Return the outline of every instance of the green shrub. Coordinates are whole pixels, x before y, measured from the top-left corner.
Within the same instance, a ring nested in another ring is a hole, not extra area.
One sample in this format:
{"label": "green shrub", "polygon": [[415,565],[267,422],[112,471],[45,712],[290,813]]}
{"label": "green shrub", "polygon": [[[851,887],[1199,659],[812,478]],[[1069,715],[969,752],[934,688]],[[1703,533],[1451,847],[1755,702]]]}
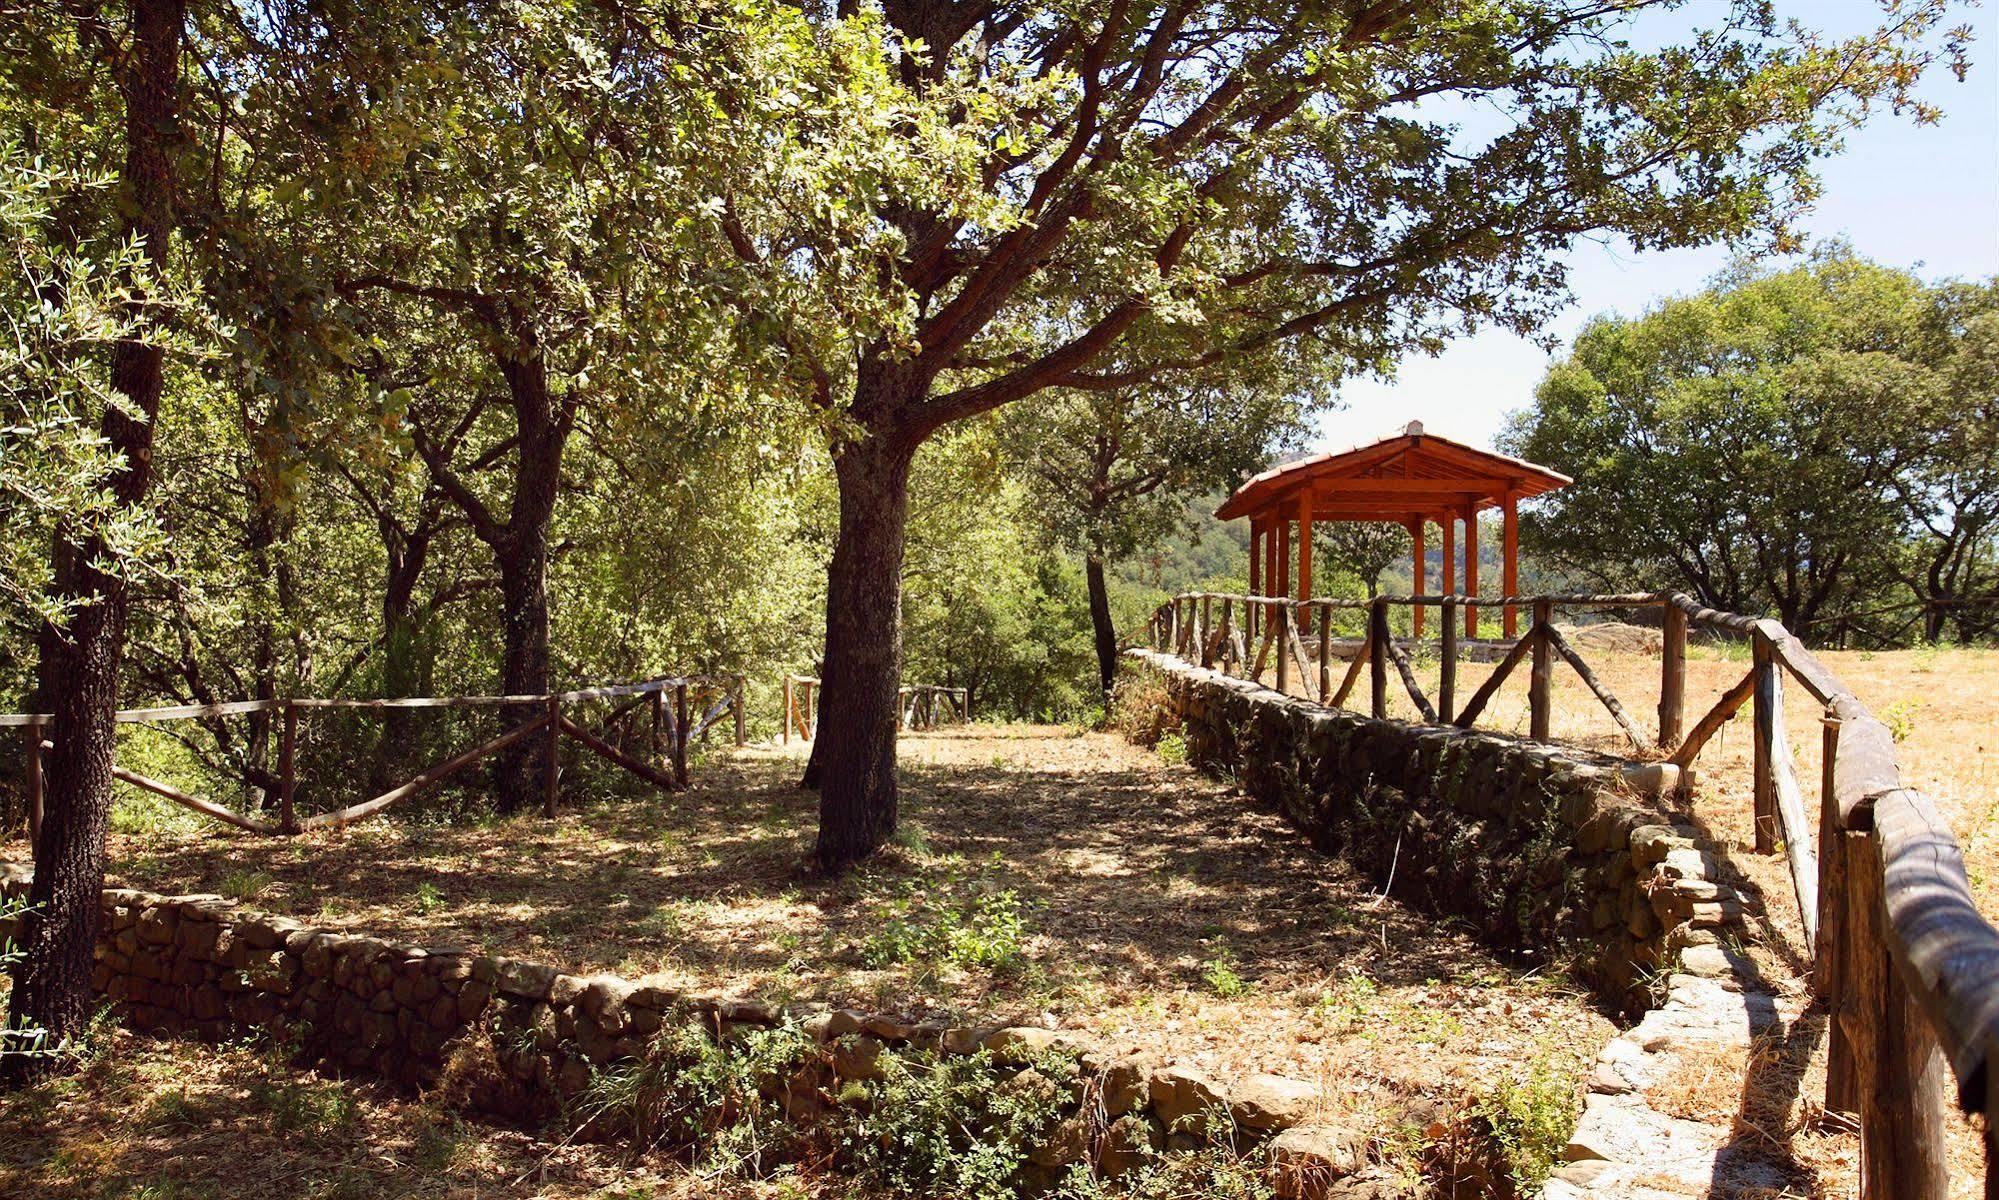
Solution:
{"label": "green shrub", "polygon": [[1154,748],[1161,759],[1171,765],[1182,765],[1188,761],[1188,749],[1186,741],[1182,734],[1176,732],[1163,734],[1158,739]]}
{"label": "green shrub", "polygon": [[1218,1145],[1197,1150],[1163,1154],[1136,1170],[1114,1179],[1105,1179],[1080,1166],[1073,1169],[1053,1195],[1058,1200],[1271,1200],[1276,1195],[1265,1169],[1230,1146]]}
{"label": "green shrub", "polygon": [[1524,1076],[1502,1079],[1474,1103],[1474,1114],[1483,1119],[1520,1195],[1537,1195],[1559,1161],[1580,1116],[1574,1076],[1579,1065],[1571,1052],[1546,1048],[1535,1056]]}
{"label": "green shrub", "polygon": [[969,1056],[940,1056],[921,1051],[881,1054],[879,1080],[851,1085],[841,1098],[845,1123],[841,1145],[852,1163],[866,1179],[892,1191],[967,1200],[1006,1200],[1015,1194],[1015,1179],[1033,1146],[1071,1100],[1068,1090],[1054,1081],[1072,1069],[1051,1063],[1039,1070],[1007,1071],[984,1050]]}
{"label": "green shrub", "polygon": [[1013,889],[1008,889],[959,901],[933,899],[921,905],[906,896],[861,947],[863,965],[877,969],[900,964],[923,962],[1003,973],[1015,972],[1025,964],[1027,928],[1021,900]]}
{"label": "green shrub", "polygon": [[272,874],[258,870],[235,870],[224,876],[218,884],[218,889],[222,895],[236,901],[247,903],[257,901],[277,880]]}
{"label": "green shrub", "polygon": [[578,1126],[625,1134],[642,1150],[658,1147],[693,1151],[699,1159],[719,1172],[761,1175],[776,1167],[800,1135],[785,1119],[777,1097],[818,1051],[812,1041],[795,1023],[733,1034],[718,1040],[693,1019],[680,1019],[662,1029],[643,1058],[598,1069],[571,1109]]}
{"label": "green shrub", "polygon": [[1255,985],[1241,976],[1235,968],[1235,956],[1226,947],[1216,951],[1204,966],[1202,977],[1215,994],[1224,998],[1236,998],[1252,993]]}

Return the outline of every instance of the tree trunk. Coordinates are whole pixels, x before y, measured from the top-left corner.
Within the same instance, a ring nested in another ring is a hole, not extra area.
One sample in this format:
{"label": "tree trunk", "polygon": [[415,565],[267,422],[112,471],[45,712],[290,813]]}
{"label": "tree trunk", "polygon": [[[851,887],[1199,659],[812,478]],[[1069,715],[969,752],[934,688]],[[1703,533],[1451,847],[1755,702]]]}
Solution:
{"label": "tree trunk", "polygon": [[1115,679],[1117,662],[1117,639],[1108,599],[1103,557],[1098,551],[1087,554],[1085,563],[1089,602],[1101,686],[1105,702],[1109,703]]}
{"label": "tree trunk", "polygon": [[917,441],[898,430],[877,432],[841,448],[834,459],[840,497],[840,527],[828,577],[827,642],[820,726],[815,748],[820,796],[820,824],[815,856],[823,869],[838,872],[870,854],[889,838],[897,824],[897,693],[901,666],[900,593],[906,526],[909,472]]}
{"label": "tree trunk", "polygon": [[[550,690],[549,621],[546,586],[546,541],[545,535],[528,538],[523,545],[511,546],[498,556],[503,634],[502,690],[504,694],[541,694]],[[503,814],[525,811],[540,805],[543,762],[553,740],[546,734],[536,734],[506,747],[495,756],[495,790],[497,807]],[[521,706],[507,710],[507,720],[518,723],[542,716],[541,710]]]}
{"label": "tree trunk", "polygon": [[[90,989],[104,872],[104,841],[110,807],[118,680],[128,606],[124,582],[95,568],[106,555],[100,539],[87,538],[82,545],[60,545],[56,555],[56,582],[64,595],[85,602],[73,614],[63,639],[43,639],[56,653],[41,665],[53,715],[45,778],[45,812],[28,912],[19,940],[24,956],[15,969],[9,1031],[40,1029],[58,1047],[84,1032],[92,1009]],[[181,0],[135,0],[131,14],[132,46],[124,92],[126,155],[121,175],[130,225],[151,264],[163,264],[174,220],[175,192],[172,157],[178,135],[177,86],[185,20]],[[164,352],[154,345],[124,340],[113,350],[112,383],[140,415],[108,408],[101,421],[102,433],[126,464],[110,483],[118,504],[129,509],[141,503],[150,480],[153,430],[163,386]],[[16,1083],[54,1069],[56,1059],[0,1053],[0,1082]]]}
{"label": "tree trunk", "polygon": [[[493,546],[500,578],[502,633],[502,687],[505,694],[540,694],[550,691],[550,622],[546,582],[549,530],[557,497],[560,463],[568,427],[556,412],[547,384],[546,365],[532,332],[520,335],[517,356],[501,362],[518,428],[517,469],[505,534]],[[495,756],[496,805],[503,814],[523,811],[540,803],[545,758],[556,751],[556,738],[552,730],[514,743]],[[541,715],[536,711],[514,710],[511,718],[524,721]]]}
{"label": "tree trunk", "polygon": [[[423,676],[419,625],[415,592],[427,562],[434,527],[422,521],[406,536],[394,521],[383,519],[377,523],[388,559],[381,607],[382,637],[379,683],[382,696],[394,698],[422,695]],[[380,794],[411,774],[413,715],[409,709],[380,709],[381,731],[372,763],[370,794]]]}

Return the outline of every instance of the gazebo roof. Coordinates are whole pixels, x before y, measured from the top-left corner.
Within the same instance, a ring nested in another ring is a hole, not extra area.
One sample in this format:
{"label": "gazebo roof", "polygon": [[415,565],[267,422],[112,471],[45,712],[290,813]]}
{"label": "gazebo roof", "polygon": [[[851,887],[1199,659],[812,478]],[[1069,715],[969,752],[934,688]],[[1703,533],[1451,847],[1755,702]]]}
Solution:
{"label": "gazebo roof", "polygon": [[1420,421],[1411,421],[1401,432],[1371,443],[1282,464],[1248,480],[1215,512],[1218,519],[1257,518],[1276,511],[1288,518],[1297,513],[1299,495],[1309,489],[1314,520],[1393,521],[1462,516],[1502,503],[1507,496],[1523,500],[1568,485],[1572,478],[1533,463],[1426,433]]}

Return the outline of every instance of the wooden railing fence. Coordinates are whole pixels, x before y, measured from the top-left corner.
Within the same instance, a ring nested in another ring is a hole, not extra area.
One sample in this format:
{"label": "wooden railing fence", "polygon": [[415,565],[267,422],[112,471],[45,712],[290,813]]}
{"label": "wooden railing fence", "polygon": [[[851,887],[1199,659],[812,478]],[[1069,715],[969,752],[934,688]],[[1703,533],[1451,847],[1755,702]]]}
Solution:
{"label": "wooden railing fence", "polygon": [[[664,789],[679,790],[688,783],[688,744],[733,712],[736,743],[745,741],[744,677],[738,674],[671,677],[550,694],[362,699],[286,698],[123,710],[114,715],[121,725],[207,719],[264,712],[276,713],[281,730],[278,753],[279,798],[276,822],[251,816],[118,765],[113,768],[114,777],[226,824],[260,835],[294,835],[344,826],[391,809],[505,747],[552,729],[627,771]],[[297,750],[301,714],[330,710],[467,709],[474,708],[525,709],[534,715],[491,739],[428,767],[406,781],[368,799],[336,810],[303,817],[297,812]],[[49,714],[0,714],[0,726],[21,729],[31,848],[38,843],[43,813],[42,754],[53,747],[44,734],[51,721]],[[621,723],[642,711],[648,715],[645,758],[614,745]],[[584,727],[564,708],[598,700],[618,700],[596,732]],[[553,817],[559,802],[559,767],[551,755],[544,782],[543,811]]]}
{"label": "wooden railing fence", "polygon": [[[1985,1117],[1987,1197],[1999,1197],[1999,1144],[1991,1117],[1999,1112],[1999,931],[1976,910],[1958,843],[1931,800],[1902,784],[1891,732],[1782,623],[1710,609],[1677,592],[1612,595],[1424,596],[1308,600],[1207,593],[1181,595],[1158,607],[1147,626],[1151,646],[1202,666],[1257,680],[1332,706],[1345,706],[1366,671],[1367,699],[1354,707],[1386,717],[1392,668],[1425,722],[1472,728],[1509,673],[1529,662],[1529,735],[1550,739],[1554,660],[1573,668],[1640,755],[1664,754],[1684,774],[1710,740],[1746,703],[1752,707],[1753,804],[1756,851],[1785,853],[1814,965],[1812,985],[1829,1016],[1827,1110],[1856,1115],[1861,1133],[1861,1200],[1944,1200],[1949,1193],[1946,1159],[1946,1078],[1954,1074],[1961,1109]],[[1553,622],[1558,608],[1660,610],[1662,645],[1656,736],[1649,737]],[[1688,635],[1696,627],[1750,643],[1750,667],[1689,729],[1684,726]],[[1480,644],[1502,654],[1491,674],[1461,704],[1456,700],[1460,609],[1528,609],[1533,621],[1517,641]],[[1785,732],[1783,676],[1793,677],[1822,709],[1822,763],[1816,831]],[[1405,645],[1391,634],[1390,609],[1422,605],[1442,608],[1437,696],[1423,693]],[[1341,612],[1365,613],[1365,627],[1353,656],[1335,678],[1334,616]]]}
{"label": "wooden railing fence", "polygon": [[[898,728],[909,730],[929,730],[945,723],[970,721],[968,689],[931,685],[907,685],[898,689]],[[780,740],[788,744],[794,734],[802,740],[811,741],[816,734],[816,703],[822,682],[816,677],[788,674],[783,677],[783,717]]]}

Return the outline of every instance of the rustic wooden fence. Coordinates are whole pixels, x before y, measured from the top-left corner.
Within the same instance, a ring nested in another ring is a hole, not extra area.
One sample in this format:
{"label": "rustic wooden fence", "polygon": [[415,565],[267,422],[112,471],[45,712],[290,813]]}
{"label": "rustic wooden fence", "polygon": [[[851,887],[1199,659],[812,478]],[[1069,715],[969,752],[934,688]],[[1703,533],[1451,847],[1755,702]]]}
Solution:
{"label": "rustic wooden fence", "polygon": [[[929,730],[946,723],[970,721],[968,689],[931,685],[908,685],[898,689],[899,728],[910,730]],[[815,735],[817,720],[816,704],[822,683],[816,677],[788,674],[783,678],[783,716],[780,739],[787,745],[795,733],[801,740],[811,741]]]}
{"label": "rustic wooden fence", "polygon": [[[1944,1200],[1949,1193],[1946,1157],[1946,1081],[1954,1075],[1957,1101],[1966,1113],[1986,1116],[1987,1197],[1999,1197],[1999,1142],[1991,1117],[1999,1115],[1999,933],[1974,905],[1959,846],[1932,801],[1902,784],[1891,732],[1782,623],[1708,609],[1681,593],[1611,595],[1425,596],[1309,600],[1203,593],[1181,595],[1160,606],[1147,623],[1151,646],[1189,661],[1343,707],[1367,672],[1366,712],[1386,717],[1392,668],[1424,721],[1471,729],[1509,674],[1528,661],[1530,737],[1550,738],[1554,660],[1572,667],[1642,757],[1658,755],[1684,775],[1713,736],[1746,704],[1751,705],[1755,842],[1758,853],[1785,852],[1813,960],[1813,987],[1829,1015],[1827,1110],[1856,1115],[1861,1133],[1860,1196],[1865,1200]],[[1663,630],[1656,735],[1649,736],[1553,622],[1557,609],[1658,609]],[[1749,642],[1749,669],[1688,729],[1684,724],[1689,629]],[[1533,621],[1516,641],[1478,644],[1499,656],[1494,670],[1461,705],[1456,701],[1460,611],[1482,608],[1526,609]],[[1788,673],[1823,710],[1817,830],[1813,825],[1785,730],[1783,677]],[[1437,696],[1421,689],[1407,646],[1390,632],[1393,607],[1441,607]],[[1335,680],[1335,613],[1366,614],[1360,643]]]}
{"label": "rustic wooden fence", "polygon": [[[688,744],[733,713],[736,744],[745,741],[744,677],[738,674],[660,678],[552,694],[364,699],[286,698],[124,710],[114,714],[120,724],[144,724],[275,712],[281,731],[278,754],[278,815],[274,824],[122,767],[112,768],[116,778],[231,826],[261,835],[295,835],[349,824],[386,811],[439,784],[461,770],[521,740],[552,730],[644,780],[673,791],[686,787]],[[492,739],[428,767],[405,782],[358,803],[303,818],[298,814],[296,756],[301,715],[330,710],[478,709],[527,710],[533,715]],[[42,817],[42,754],[53,747],[44,734],[52,719],[46,714],[3,714],[0,726],[18,728],[22,735],[31,848],[38,842]],[[643,711],[649,718],[643,757],[614,744],[624,723]],[[552,817],[558,805],[559,768],[556,756],[549,755],[544,780],[543,810]],[[574,718],[575,706],[592,701],[615,701],[595,732]]]}

